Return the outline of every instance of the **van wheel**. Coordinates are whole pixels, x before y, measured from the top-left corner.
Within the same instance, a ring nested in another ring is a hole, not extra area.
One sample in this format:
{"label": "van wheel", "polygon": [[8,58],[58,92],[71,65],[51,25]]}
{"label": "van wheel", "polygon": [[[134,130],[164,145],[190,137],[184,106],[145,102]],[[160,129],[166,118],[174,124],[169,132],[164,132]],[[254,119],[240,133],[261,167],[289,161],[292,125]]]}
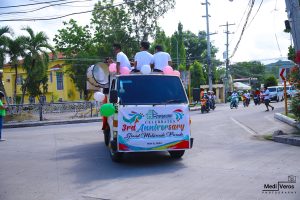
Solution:
{"label": "van wheel", "polygon": [[115,145],[116,141],[111,141],[109,144],[109,148],[110,156],[113,162],[121,162],[123,158],[123,152],[118,152],[115,150],[113,149],[117,147],[112,147]]}
{"label": "van wheel", "polygon": [[276,101],[279,102],[279,97],[277,97]]}
{"label": "van wheel", "polygon": [[106,128],[108,129],[103,130],[104,138],[105,145],[108,146],[109,145],[110,137],[110,128]]}
{"label": "van wheel", "polygon": [[185,151],[186,150],[179,150],[177,151],[169,151],[169,153],[171,157],[171,158],[175,159],[179,159],[180,158],[184,155]]}

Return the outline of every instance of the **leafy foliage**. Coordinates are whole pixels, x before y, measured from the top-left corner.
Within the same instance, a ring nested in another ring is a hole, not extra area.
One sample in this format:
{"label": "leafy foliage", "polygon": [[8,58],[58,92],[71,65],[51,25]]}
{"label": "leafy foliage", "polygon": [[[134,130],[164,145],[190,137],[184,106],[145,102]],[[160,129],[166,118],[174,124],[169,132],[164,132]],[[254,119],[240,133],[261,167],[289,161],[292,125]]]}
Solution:
{"label": "leafy foliage", "polygon": [[150,36],[154,36],[154,32],[155,33],[158,26],[158,21],[159,17],[163,16],[167,11],[175,7],[175,0],[167,0],[169,1],[161,0],[142,0],[136,1],[128,0],[124,0],[124,2],[126,2],[128,6],[128,13],[130,16],[131,22],[133,29],[132,29],[135,34],[135,36],[138,40],[139,41],[148,41],[148,37]]}
{"label": "leafy foliage", "polygon": [[276,78],[274,77],[276,76],[270,76],[266,78],[264,82],[264,86],[268,87],[271,86],[277,86],[278,84],[278,82]]}
{"label": "leafy foliage", "polygon": [[290,105],[291,107],[291,111],[295,116],[298,121],[300,121],[300,95],[299,93],[295,95],[292,99],[292,101]]}
{"label": "leafy foliage", "polygon": [[191,79],[191,87],[194,88],[199,88],[201,84],[202,85],[205,85],[207,83],[205,78],[202,65],[197,61],[196,61],[191,65],[190,69]]}
{"label": "leafy foliage", "polygon": [[95,36],[93,40],[97,46],[98,51],[98,55],[101,55],[103,57],[107,57],[112,56],[112,43],[119,43],[123,46],[127,46],[123,50],[129,57],[134,55],[137,50],[138,52],[139,43],[137,39],[132,36],[133,30],[130,15],[127,10],[125,6],[121,5],[122,6],[113,6],[114,0],[104,0],[98,2],[95,6],[92,15],[93,16],[91,20]]}
{"label": "leafy foliage", "polygon": [[23,67],[26,72],[27,76],[24,81],[22,85],[22,104],[24,101],[24,96],[26,91],[28,91],[29,95],[35,97],[39,97],[41,95],[46,93],[48,85],[47,84],[48,78],[47,73],[49,58],[47,50],[53,51],[53,49],[48,42],[48,38],[44,32],[39,32],[35,34],[33,30],[29,27],[22,29],[27,32],[29,36],[24,36],[24,48],[25,52],[24,57],[24,63]]}
{"label": "leafy foliage", "polygon": [[240,62],[230,66],[230,72],[232,76],[234,79],[243,78],[257,78],[258,80],[257,84],[260,84],[264,82],[265,74],[265,66],[261,63],[257,61],[253,61],[249,62]]}

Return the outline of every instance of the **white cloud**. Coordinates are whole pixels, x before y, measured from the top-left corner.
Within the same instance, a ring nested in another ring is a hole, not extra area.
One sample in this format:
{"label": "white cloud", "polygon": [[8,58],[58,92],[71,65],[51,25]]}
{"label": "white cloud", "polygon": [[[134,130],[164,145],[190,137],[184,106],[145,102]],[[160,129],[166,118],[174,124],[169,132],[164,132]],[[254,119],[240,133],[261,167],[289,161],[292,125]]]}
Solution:
{"label": "white cloud", "polygon": [[[265,0],[261,8],[255,19],[246,30],[240,44],[238,50],[232,60],[234,62],[248,60],[261,60],[267,58],[273,58],[280,57],[280,53],[276,41],[275,34],[277,35],[279,46],[281,50],[282,56],[286,56],[288,47],[290,44],[290,39],[289,34],[283,33],[284,25],[284,21],[287,17],[285,11],[285,1]],[[238,29],[238,25],[247,5],[250,0],[234,0],[231,2],[228,0],[210,0],[209,12],[210,16],[210,32],[218,31],[218,34],[211,36],[212,43],[220,50],[216,58],[223,59],[222,54],[225,50],[226,35],[223,32],[226,27],[219,27],[227,22],[237,24],[234,26],[230,26],[230,31],[236,33],[230,35],[230,55],[234,47],[238,40],[244,21],[244,19]],[[169,37],[177,28],[178,22],[182,23],[185,30],[189,30],[196,33],[201,30],[206,30],[206,20],[201,16],[205,15],[205,6],[201,5],[205,0],[177,0],[175,9],[168,12],[160,21],[161,26]],[[1,22],[1,26],[8,25],[12,27],[17,35],[25,33],[20,30],[20,28],[27,25],[31,27],[36,31],[44,31],[52,41],[58,29],[64,28],[62,22],[74,18],[81,25],[86,25],[90,23],[91,13],[88,13],[51,21],[15,22]],[[12,18],[38,17],[51,16],[57,16],[75,12],[90,10],[97,0],[93,0],[90,2],[71,4],[72,5],[91,6],[89,7],[67,7],[69,6],[52,7],[27,15],[22,14],[9,16],[5,16],[5,19]],[[36,2],[31,0],[13,0],[15,1],[2,0],[1,6],[13,5],[31,3]],[[256,12],[260,1],[256,1],[250,20]],[[25,10],[30,8],[16,8],[8,10]],[[277,3],[275,12],[274,10],[276,1]],[[0,9],[0,13],[5,11]],[[4,15],[0,17],[4,20]]]}

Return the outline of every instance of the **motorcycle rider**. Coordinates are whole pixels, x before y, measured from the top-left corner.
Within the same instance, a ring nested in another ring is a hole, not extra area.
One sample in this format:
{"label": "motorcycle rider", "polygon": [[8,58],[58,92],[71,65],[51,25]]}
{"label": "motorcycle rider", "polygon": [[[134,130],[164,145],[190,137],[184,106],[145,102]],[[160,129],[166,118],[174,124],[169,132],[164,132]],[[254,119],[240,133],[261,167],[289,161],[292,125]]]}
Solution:
{"label": "motorcycle rider", "polygon": [[237,107],[238,103],[238,93],[234,90],[231,96],[231,105],[235,107]]}

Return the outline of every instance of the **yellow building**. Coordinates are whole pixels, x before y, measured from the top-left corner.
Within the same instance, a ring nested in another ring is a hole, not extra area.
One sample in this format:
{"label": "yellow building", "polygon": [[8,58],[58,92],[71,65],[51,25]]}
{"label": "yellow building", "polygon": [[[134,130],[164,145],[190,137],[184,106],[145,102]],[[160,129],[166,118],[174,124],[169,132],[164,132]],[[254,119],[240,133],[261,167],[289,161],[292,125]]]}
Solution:
{"label": "yellow building", "polygon": [[[48,91],[43,98],[45,98],[46,102],[71,101],[76,101],[83,100],[83,95],[77,89],[69,76],[65,72],[68,67],[63,60],[50,60],[47,71],[48,75]],[[14,67],[9,64],[5,64],[3,68],[3,81],[7,96],[11,103],[13,103],[13,97],[15,85],[15,77],[16,79]],[[17,95],[17,102],[19,102],[21,98],[22,94],[21,87],[22,82],[26,77],[26,73],[22,67],[22,60],[18,66],[17,87],[16,93]],[[27,92],[23,103],[38,103],[38,99],[30,97]],[[57,58],[64,58],[60,53]],[[50,55],[50,58],[54,56]]]}

